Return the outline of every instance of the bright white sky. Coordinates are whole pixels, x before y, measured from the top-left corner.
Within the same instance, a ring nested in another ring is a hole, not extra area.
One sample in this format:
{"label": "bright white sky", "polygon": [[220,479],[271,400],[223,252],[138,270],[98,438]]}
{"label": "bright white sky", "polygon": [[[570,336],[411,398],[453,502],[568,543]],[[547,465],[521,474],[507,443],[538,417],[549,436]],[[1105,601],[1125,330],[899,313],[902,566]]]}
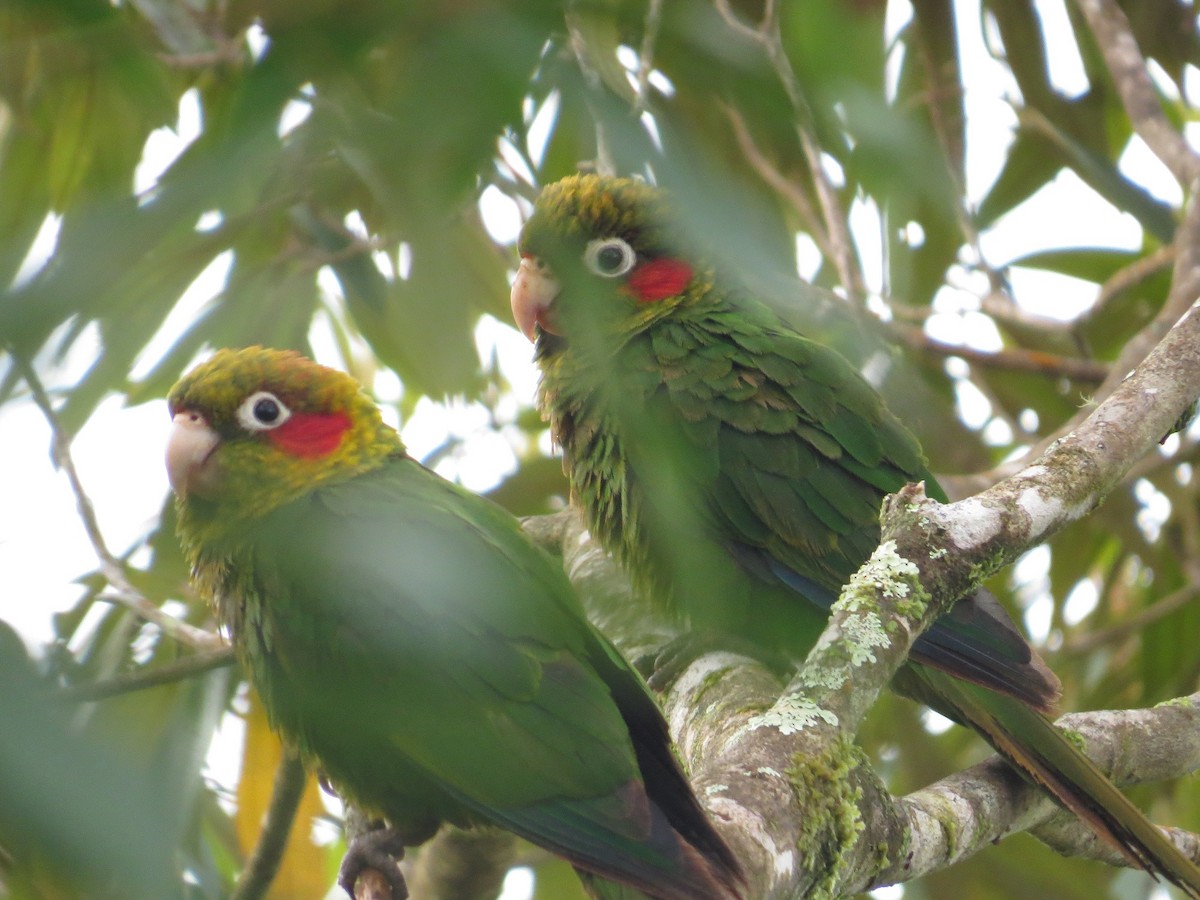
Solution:
{"label": "bright white sky", "polygon": [[[16,401],[0,407],[3,464],[0,468],[0,569],[5,583],[0,598],[0,618],[16,626],[33,648],[51,638],[50,615],[71,606],[82,593],[73,580],[96,566],[65,477],[51,466],[49,429],[32,402]],[[73,454],[111,550],[121,555],[153,526],[168,490],[162,457],[169,422],[162,400],[127,409],[111,396],[74,441]],[[1142,236],[1135,220],[1114,210],[1073,175],[1065,174],[982,236],[988,261],[999,265],[1033,250],[1059,245],[1139,248]],[[977,0],[960,0],[956,4],[965,71],[968,141],[968,190],[973,200],[982,198],[998,172],[1016,119],[1004,97],[1017,94],[1009,76],[986,52]],[[490,432],[483,409],[461,402],[445,405],[423,402],[401,433],[418,458],[453,434],[466,438],[464,452],[440,465],[439,471],[480,491],[493,485],[514,467],[522,436]],[[938,297],[929,330],[938,338],[994,349],[1000,340],[989,320],[978,313],[979,277],[962,270]],[[477,331],[477,342],[485,358],[495,352],[515,391],[503,413],[531,404],[537,376],[531,361],[531,345],[507,323],[486,320]],[[1091,303],[1096,287],[1070,278],[1017,269],[1010,274],[1016,298],[1043,314],[1072,318]],[[160,129],[149,140],[135,190],[145,191],[199,131],[199,115],[194,95],[183,100],[176,130]],[[148,368],[219,289],[229,264],[227,259],[218,261],[194,284],[137,368]],[[1179,203],[1179,189],[1141,141],[1135,137],[1122,158],[1122,168],[1162,199]],[[97,346],[94,328],[78,343],[62,366],[40,358],[40,375],[51,390],[74,384],[95,358]],[[851,214],[871,286],[881,285],[877,211],[859,203]],[[1085,89],[1083,70],[1071,41],[1056,40],[1050,58],[1052,75],[1061,90],[1072,95]],[[520,223],[515,206],[491,193],[485,197],[484,212],[490,231],[503,241],[513,241]],[[1063,0],[1044,0],[1037,4],[1050,37],[1069,31]],[[27,273],[35,270],[53,250],[56,231],[51,222],[29,254]],[[985,400],[966,391],[963,396],[967,417],[983,424],[990,416]],[[889,6],[889,32],[894,35],[912,13],[906,0],[894,0]],[[314,330],[314,343],[323,362],[337,362],[325,333]],[[383,375],[375,386],[385,400],[400,388],[393,375]],[[304,119],[304,106],[296,103],[280,126],[286,130]],[[514,884],[513,898],[526,890]],[[331,278],[322,283],[336,292]]]}

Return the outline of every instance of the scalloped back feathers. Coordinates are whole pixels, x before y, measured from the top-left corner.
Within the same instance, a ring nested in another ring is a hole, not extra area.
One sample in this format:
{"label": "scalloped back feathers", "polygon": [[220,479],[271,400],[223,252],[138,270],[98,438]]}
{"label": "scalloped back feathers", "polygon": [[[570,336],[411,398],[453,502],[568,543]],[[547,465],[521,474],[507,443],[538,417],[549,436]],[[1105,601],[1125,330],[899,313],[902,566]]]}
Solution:
{"label": "scalloped back feathers", "polygon": [[[199,492],[182,491],[179,532],[202,591],[212,597],[276,729],[351,799],[415,838],[429,835],[439,822],[499,825],[567,859],[580,869],[662,900],[734,900],[745,895],[739,863],[705,816],[675,758],[663,716],[635,671],[587,621],[560,566],[528,541],[513,518],[497,506],[436,476],[403,453],[399,439],[350,377],[294,355],[254,349],[219,354],[185,378],[171,394],[172,412],[194,430],[207,417],[216,442],[210,454],[186,463],[203,469]],[[327,447],[324,456],[292,458],[269,434],[301,415],[344,416],[352,421],[333,448],[322,430],[304,444]],[[249,489],[260,499],[249,505],[233,494]],[[308,484],[295,482],[296,466],[314,476]]]}

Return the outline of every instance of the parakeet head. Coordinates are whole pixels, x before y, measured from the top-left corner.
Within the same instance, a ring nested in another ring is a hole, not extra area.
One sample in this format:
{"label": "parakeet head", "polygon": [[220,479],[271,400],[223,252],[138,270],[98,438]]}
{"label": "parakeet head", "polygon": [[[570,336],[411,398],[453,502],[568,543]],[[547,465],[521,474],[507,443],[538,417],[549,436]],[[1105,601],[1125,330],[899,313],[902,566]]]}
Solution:
{"label": "parakeet head", "polygon": [[584,329],[633,333],[684,304],[696,302],[711,284],[711,274],[684,244],[684,229],[677,223],[667,197],[659,189],[634,179],[576,174],[544,188],[519,240],[520,266],[510,297],[517,326],[533,341],[540,330],[576,341]]}
{"label": "parakeet head", "polygon": [[205,510],[211,517],[252,518],[264,514],[323,484],[348,478],[382,464],[388,455],[404,449],[395,431],[384,424],[376,406],[350,375],[319,365],[295,352],[252,347],[239,350],[221,350],[181,379],[170,392],[168,402],[174,425],[166,452],[169,477],[183,510]]}

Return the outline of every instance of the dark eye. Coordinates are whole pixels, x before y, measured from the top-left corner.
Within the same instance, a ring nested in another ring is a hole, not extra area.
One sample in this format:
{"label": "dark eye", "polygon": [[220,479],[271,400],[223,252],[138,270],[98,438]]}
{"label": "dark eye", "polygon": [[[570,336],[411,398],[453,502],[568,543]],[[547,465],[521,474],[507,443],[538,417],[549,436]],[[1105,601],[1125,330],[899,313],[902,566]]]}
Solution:
{"label": "dark eye", "polygon": [[606,278],[614,278],[625,274],[633,268],[637,261],[637,254],[627,242],[617,237],[594,239],[588,243],[584,253],[583,260],[587,267],[596,274]]}
{"label": "dark eye", "polygon": [[291,411],[274,395],[265,391],[259,391],[249,396],[237,409],[237,421],[246,429],[252,431],[263,431],[273,429],[283,424],[291,415]]}

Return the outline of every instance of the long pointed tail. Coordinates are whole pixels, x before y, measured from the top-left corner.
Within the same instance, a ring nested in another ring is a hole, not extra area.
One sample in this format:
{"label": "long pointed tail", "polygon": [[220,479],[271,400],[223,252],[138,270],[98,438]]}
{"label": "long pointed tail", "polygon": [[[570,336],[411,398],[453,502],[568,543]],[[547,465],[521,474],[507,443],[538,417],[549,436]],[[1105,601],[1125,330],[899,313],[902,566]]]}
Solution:
{"label": "long pointed tail", "polygon": [[1045,716],[1012,698],[950,677],[941,671],[912,665],[907,673],[916,679],[959,719],[981,733],[1005,760],[1047,791],[1060,804],[1089,825],[1096,834],[1126,856],[1132,864],[1171,881],[1191,897],[1200,898],[1200,868],[1178,850],[1156,826]]}

